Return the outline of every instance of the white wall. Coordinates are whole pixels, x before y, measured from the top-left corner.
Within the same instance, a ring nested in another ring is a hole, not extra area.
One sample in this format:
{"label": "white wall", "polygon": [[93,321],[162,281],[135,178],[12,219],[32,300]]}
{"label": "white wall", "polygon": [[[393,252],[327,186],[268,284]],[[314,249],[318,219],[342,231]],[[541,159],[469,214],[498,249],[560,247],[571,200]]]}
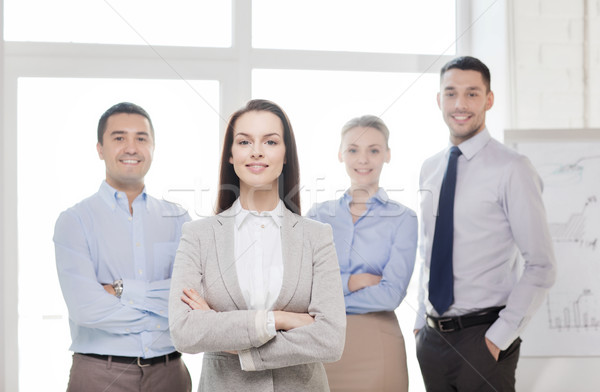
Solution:
{"label": "white wall", "polygon": [[[584,0],[463,0],[471,2],[471,22],[475,21],[469,35],[468,53],[483,60],[490,68],[492,75],[492,87],[496,96],[496,105],[489,114],[488,126],[493,134],[500,139],[502,130],[507,129],[600,127],[600,39],[600,0],[587,0],[589,29],[588,34],[588,84],[584,85]],[[517,371],[517,391],[538,392],[597,391],[600,379],[600,358],[593,357],[575,358],[543,358],[521,357]],[[585,120],[586,106],[588,116]]]}
{"label": "white wall", "polygon": [[[0,119],[5,119],[4,112],[3,98],[4,86],[4,55],[3,24],[3,1],[0,0],[0,93]],[[4,312],[0,312],[0,380],[5,380],[5,360],[4,349],[6,346],[5,341]],[[0,192],[0,222],[4,222],[4,194],[3,189]],[[4,278],[6,276],[4,272],[4,254],[0,252],[0,277]],[[4,226],[0,223],[0,249],[4,251]],[[0,150],[4,145],[4,130],[2,121],[0,121]],[[3,185],[4,173],[4,161],[0,158],[0,177]],[[5,296],[4,289],[0,289],[0,304],[4,304],[5,300]],[[0,383],[0,391],[5,391],[4,382]]]}

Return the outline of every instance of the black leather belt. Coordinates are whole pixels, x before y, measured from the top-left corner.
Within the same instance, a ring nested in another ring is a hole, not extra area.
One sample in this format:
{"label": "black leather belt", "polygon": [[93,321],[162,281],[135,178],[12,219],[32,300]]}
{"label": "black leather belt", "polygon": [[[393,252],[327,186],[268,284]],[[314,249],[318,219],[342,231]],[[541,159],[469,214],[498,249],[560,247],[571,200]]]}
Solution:
{"label": "black leather belt", "polygon": [[442,317],[438,318],[427,315],[427,325],[441,332],[451,332],[478,325],[494,323],[498,317],[499,312],[505,307],[503,306],[499,307],[487,308],[480,311],[459,316],[451,317]]}
{"label": "black leather belt", "polygon": [[118,363],[131,364],[136,364],[140,367],[145,367],[150,366],[155,364],[164,363],[168,360],[173,360],[177,359],[181,357],[181,353],[176,351],[162,356],[150,358],[133,357],[123,356],[116,356],[93,354],[81,354],[83,355],[94,358],[108,361],[110,359],[114,362]]}

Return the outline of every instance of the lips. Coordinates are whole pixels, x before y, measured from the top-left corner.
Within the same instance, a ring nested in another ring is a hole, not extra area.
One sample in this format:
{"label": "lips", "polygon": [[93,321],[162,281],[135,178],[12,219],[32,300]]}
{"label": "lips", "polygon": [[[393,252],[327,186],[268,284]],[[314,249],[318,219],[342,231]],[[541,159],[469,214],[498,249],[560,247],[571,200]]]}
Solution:
{"label": "lips", "polygon": [[121,159],[120,162],[127,165],[134,165],[139,163],[142,161],[135,159]]}
{"label": "lips", "polygon": [[372,172],[372,169],[354,169],[355,172],[360,175],[366,175]]}
{"label": "lips", "polygon": [[269,165],[264,163],[252,163],[250,164],[246,164],[245,167],[247,167],[251,172],[255,173],[259,173],[265,170]]}
{"label": "lips", "polygon": [[468,121],[471,117],[473,115],[469,114],[464,114],[462,113],[458,114],[459,113],[451,115],[451,116],[455,121],[460,122],[464,122]]}

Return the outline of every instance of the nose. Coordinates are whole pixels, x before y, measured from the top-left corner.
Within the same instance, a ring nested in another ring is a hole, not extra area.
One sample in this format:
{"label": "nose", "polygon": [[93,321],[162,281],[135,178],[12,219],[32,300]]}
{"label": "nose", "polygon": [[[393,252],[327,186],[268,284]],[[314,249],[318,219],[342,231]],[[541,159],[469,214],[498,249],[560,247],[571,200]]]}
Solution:
{"label": "nose", "polygon": [[125,147],[125,153],[129,154],[133,154],[137,153],[135,140],[133,140],[129,139],[128,141],[127,139],[127,143]]}
{"label": "nose", "polygon": [[460,109],[466,109],[467,107],[467,101],[466,97],[465,97],[458,95],[455,101],[455,108]]}
{"label": "nose", "polygon": [[368,162],[368,153],[365,151],[363,151],[358,154],[358,163],[363,164],[369,163]]}
{"label": "nose", "polygon": [[254,159],[263,158],[264,156],[264,155],[261,148],[258,146],[254,148],[253,148],[251,153],[251,157]]}

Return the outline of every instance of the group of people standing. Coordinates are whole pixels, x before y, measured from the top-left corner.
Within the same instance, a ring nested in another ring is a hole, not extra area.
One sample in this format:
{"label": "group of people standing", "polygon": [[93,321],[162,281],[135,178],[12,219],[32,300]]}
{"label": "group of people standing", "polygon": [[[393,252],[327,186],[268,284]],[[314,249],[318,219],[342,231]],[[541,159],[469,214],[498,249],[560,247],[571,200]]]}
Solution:
{"label": "group of people standing", "polygon": [[423,164],[420,180],[420,236],[415,212],[389,198],[378,182],[385,163],[390,162],[389,131],[382,119],[368,114],[348,121],[342,128],[338,159],[344,164],[351,185],[341,198],[314,205],[303,218],[300,207],[298,155],[291,123],[279,105],[266,100],[252,100],[231,116],[225,133],[215,216],[193,221],[180,207],[148,195],[144,183],[154,152],[154,130],[148,113],[133,103],[119,103],[104,113],[98,124],[98,155],[106,164],[106,178],[97,193],[59,215],[54,236],[59,280],[69,312],[73,356],[68,391],[191,391],[191,380],[180,353],[204,353],[200,391],[408,391],[408,377],[404,339],[394,312],[405,296],[415,263],[418,242],[423,260],[419,269],[419,307],[414,331],[421,370],[427,391],[514,391],[520,334],[555,280],[555,262],[541,195],[542,182],[528,160],[491,138],[484,119],[494,100],[488,68],[480,60],[466,56],[449,61],[441,70],[438,103],[450,133],[449,146]]}

